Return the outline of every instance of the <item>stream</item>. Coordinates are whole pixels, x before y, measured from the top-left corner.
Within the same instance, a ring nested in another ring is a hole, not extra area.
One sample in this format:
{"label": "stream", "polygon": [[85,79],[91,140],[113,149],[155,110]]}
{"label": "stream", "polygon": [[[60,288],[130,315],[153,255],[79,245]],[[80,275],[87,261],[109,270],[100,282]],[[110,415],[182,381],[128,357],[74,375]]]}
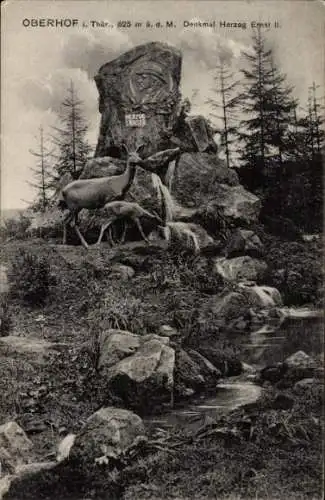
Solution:
{"label": "stream", "polygon": [[[280,362],[298,350],[302,350],[309,354],[321,353],[323,349],[323,319],[319,311],[314,311],[304,308],[298,309],[286,309],[286,320],[278,327],[266,325],[254,331],[232,334],[231,338],[232,342],[241,348],[241,359],[257,370],[266,365]],[[170,411],[163,414],[145,419],[148,426],[152,429],[158,428],[164,429],[197,427],[206,421],[209,417],[216,418],[244,405],[255,402],[263,392],[261,387],[246,379],[245,374],[240,376],[222,379],[217,385],[215,395],[211,396],[202,395],[189,403],[184,403]]]}

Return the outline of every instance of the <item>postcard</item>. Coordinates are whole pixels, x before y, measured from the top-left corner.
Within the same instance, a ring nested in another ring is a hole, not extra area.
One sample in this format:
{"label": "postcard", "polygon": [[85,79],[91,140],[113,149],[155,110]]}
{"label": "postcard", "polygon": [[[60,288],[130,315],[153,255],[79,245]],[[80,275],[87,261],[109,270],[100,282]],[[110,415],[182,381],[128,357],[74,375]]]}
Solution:
{"label": "postcard", "polygon": [[323,248],[324,60],[325,1],[283,0],[159,0],[8,0],[1,5],[1,151],[0,378],[0,499],[105,499],[144,500],[191,499],[322,499],[324,342],[323,335]]}

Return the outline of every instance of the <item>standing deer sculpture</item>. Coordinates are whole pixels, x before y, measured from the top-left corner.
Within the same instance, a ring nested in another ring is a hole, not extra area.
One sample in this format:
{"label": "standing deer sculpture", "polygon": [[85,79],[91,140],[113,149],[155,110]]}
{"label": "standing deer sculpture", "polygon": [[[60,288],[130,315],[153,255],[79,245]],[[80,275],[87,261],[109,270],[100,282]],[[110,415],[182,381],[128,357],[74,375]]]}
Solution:
{"label": "standing deer sculpture", "polygon": [[135,176],[137,166],[141,160],[138,152],[142,146],[142,144],[133,152],[129,152],[124,144],[127,154],[127,158],[125,171],[119,175],[96,178],[75,180],[66,185],[61,192],[61,198],[58,206],[62,209],[68,209],[69,213],[64,220],[63,244],[66,244],[67,225],[70,224],[75,230],[83,246],[88,249],[88,244],[78,228],[78,214],[83,209],[93,210],[104,207],[108,203],[114,201],[123,199],[131,186]]}
{"label": "standing deer sculpture", "polygon": [[104,214],[107,219],[103,225],[102,223],[100,234],[97,243],[99,245],[106,230],[116,221],[122,219],[124,220],[124,230],[121,242],[123,242],[125,237],[127,220],[128,219],[134,222],[138,228],[141,235],[143,239],[147,242],[149,242],[144,232],[140,222],[140,218],[144,216],[154,220],[159,224],[162,224],[162,220],[156,215],[152,214],[148,211],[141,207],[138,203],[134,202],[120,201],[114,201],[106,204],[102,209]]}

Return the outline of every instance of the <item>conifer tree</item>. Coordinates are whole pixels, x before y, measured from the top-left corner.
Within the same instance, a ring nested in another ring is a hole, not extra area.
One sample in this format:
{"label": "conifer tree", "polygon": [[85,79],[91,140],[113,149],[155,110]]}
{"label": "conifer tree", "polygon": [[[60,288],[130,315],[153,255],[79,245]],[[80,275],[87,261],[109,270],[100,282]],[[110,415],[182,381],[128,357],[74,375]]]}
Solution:
{"label": "conifer tree", "polygon": [[56,173],[59,178],[66,173],[70,173],[73,179],[78,179],[85,165],[92,149],[86,139],[86,135],[88,130],[88,125],[83,115],[83,103],[78,97],[72,81],[67,91],[67,95],[62,102],[62,108],[59,118],[61,123],[61,127],[54,127],[55,133],[53,140],[58,152],[56,156]]}
{"label": "conifer tree", "polygon": [[270,76],[270,88],[265,90],[269,92],[269,119],[267,122],[270,128],[268,132],[268,138],[270,145],[276,148],[278,163],[281,167],[284,161],[288,159],[289,148],[288,141],[289,128],[292,124],[292,119],[297,106],[297,102],[292,96],[292,88],[287,85],[285,75],[282,74],[277,70],[271,53],[270,60],[271,73]]}
{"label": "conifer tree", "polygon": [[323,127],[324,121],[322,117],[324,110],[324,106],[321,107],[320,100],[317,96],[317,89],[319,88],[314,81],[312,85],[309,89],[309,111],[308,113],[309,117],[309,121],[311,141],[311,149],[313,157],[317,155],[321,155],[323,144],[324,146],[324,132]]}
{"label": "conifer tree", "polygon": [[233,150],[232,145],[237,137],[237,130],[236,123],[237,115],[236,111],[240,103],[240,95],[236,91],[239,83],[234,78],[234,74],[221,56],[219,57],[219,61],[216,67],[216,74],[214,78],[216,85],[215,91],[217,95],[217,99],[209,99],[208,102],[214,110],[222,114],[212,115],[222,121],[222,126],[219,132],[221,135],[221,147],[224,149],[226,158],[226,164],[229,169],[233,164]]}
{"label": "conifer tree", "polygon": [[254,190],[264,185],[266,177],[273,174],[278,175],[280,170],[275,167],[281,167],[288,154],[288,136],[289,126],[292,122],[293,113],[296,103],[292,96],[292,90],[286,83],[286,78],[278,69],[275,64],[272,50],[267,48],[266,40],[260,28],[253,33],[253,42],[252,53],[245,53],[244,55],[250,67],[241,70],[246,79],[245,90],[242,96],[243,102],[243,110],[246,116],[241,123],[241,131],[240,135],[243,145],[241,159],[246,178],[250,178],[250,188]]}
{"label": "conifer tree", "polygon": [[51,196],[53,183],[52,153],[47,146],[42,125],[39,129],[39,147],[38,151],[30,150],[31,154],[37,159],[36,166],[30,170],[33,172],[34,182],[28,182],[32,187],[36,189],[36,199],[33,208],[42,212],[45,212],[49,205]]}

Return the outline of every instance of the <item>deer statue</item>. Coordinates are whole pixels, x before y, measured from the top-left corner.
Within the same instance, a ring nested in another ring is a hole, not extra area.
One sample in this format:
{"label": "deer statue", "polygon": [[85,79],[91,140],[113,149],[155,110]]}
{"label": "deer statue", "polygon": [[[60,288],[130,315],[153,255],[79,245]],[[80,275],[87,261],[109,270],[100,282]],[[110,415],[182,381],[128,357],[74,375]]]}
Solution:
{"label": "deer statue", "polygon": [[155,220],[158,224],[162,224],[162,221],[158,215],[151,214],[150,212],[141,207],[138,203],[135,202],[119,201],[108,202],[102,209],[105,217],[108,217],[106,221],[102,224],[98,240],[96,244],[99,245],[105,232],[114,222],[118,220],[123,219],[125,223],[124,230],[121,242],[123,242],[125,237],[126,231],[126,224],[128,219],[134,222],[138,228],[141,235],[144,240],[148,243],[149,242],[144,232],[140,222],[140,218],[144,216],[148,217],[151,219]]}
{"label": "deer statue", "polygon": [[88,244],[81,233],[77,224],[79,212],[83,209],[93,210],[104,207],[108,203],[117,200],[122,200],[131,186],[135,176],[136,168],[141,160],[138,151],[143,146],[142,144],[133,152],[129,152],[124,144],[127,154],[127,158],[125,171],[119,175],[96,178],[75,180],[66,185],[61,192],[61,198],[58,205],[62,209],[68,209],[69,212],[64,221],[64,225],[63,244],[66,244],[66,230],[69,223],[75,230],[83,246],[88,249]]}

